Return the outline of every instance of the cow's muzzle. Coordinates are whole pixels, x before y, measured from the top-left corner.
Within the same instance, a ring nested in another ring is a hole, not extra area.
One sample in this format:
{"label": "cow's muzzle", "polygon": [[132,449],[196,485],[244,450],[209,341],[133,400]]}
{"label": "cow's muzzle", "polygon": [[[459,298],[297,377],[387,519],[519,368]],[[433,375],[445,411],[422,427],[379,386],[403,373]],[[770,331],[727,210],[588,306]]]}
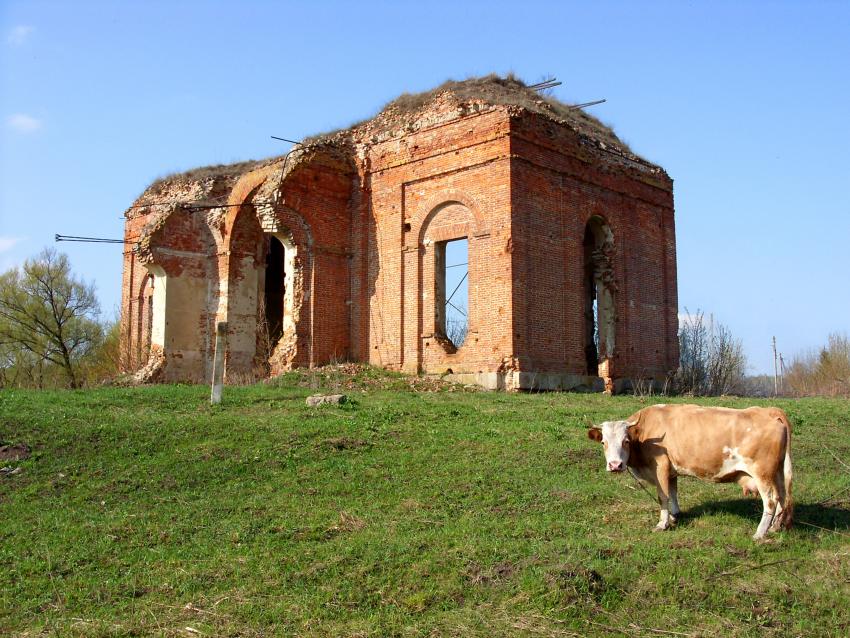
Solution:
{"label": "cow's muzzle", "polygon": [[625,464],[621,461],[609,461],[607,465],[607,470],[610,472],[621,472],[625,470]]}

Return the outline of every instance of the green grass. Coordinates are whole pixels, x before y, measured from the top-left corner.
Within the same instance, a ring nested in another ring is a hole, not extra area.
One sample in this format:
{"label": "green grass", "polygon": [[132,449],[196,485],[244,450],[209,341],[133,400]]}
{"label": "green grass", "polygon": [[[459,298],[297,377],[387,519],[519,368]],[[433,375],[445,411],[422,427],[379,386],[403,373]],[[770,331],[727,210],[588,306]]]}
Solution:
{"label": "green grass", "polygon": [[[680,481],[680,499],[685,515],[673,532],[651,533],[658,509],[630,477],[606,475],[601,449],[585,437],[586,422],[622,416],[654,400],[596,395],[411,392],[405,379],[368,370],[348,385],[351,404],[310,409],[303,402],[318,384],[340,387],[342,377],[287,375],[279,383],[226,389],[223,406],[210,407],[207,388],[186,386],[111,388],[74,392],[0,392],[0,439],[33,447],[19,474],[0,474],[0,635],[39,636],[257,636],[280,635],[327,636],[679,635],[724,636],[850,636],[850,471],[833,458],[850,459],[850,402],[816,399],[776,401],[792,418],[798,526],[759,545],[751,540],[761,505],[741,497],[739,487]],[[742,407],[759,401],[724,399],[703,402]]]}

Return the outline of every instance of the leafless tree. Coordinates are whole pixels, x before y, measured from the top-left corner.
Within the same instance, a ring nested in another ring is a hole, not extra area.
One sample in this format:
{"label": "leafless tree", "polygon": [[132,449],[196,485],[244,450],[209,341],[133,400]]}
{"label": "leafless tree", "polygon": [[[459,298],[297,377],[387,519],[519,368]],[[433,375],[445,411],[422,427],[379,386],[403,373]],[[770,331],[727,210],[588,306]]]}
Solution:
{"label": "leafless tree", "polygon": [[818,350],[795,356],[785,374],[786,385],[795,395],[802,396],[811,395],[850,396],[850,339],[847,335],[830,334],[827,345]]}
{"label": "leafless tree", "polygon": [[34,258],[25,261],[24,266],[0,274],[0,343],[7,348],[17,348],[28,353],[39,365],[52,364],[62,369],[70,387],[79,387],[77,368],[80,361],[102,340],[103,330],[97,319],[100,312],[93,285],[87,284],[73,276],[67,256],[48,247]]}
{"label": "leafless tree", "polygon": [[454,313],[446,317],[446,336],[456,348],[460,348],[466,338],[468,331],[468,322],[467,317]]}
{"label": "leafless tree", "polygon": [[744,383],[747,364],[741,341],[734,338],[729,328],[710,317],[706,320],[704,313],[698,310],[696,314],[689,314],[686,309],[686,314],[680,325],[680,368],[677,374],[676,383],[679,392],[688,394],[712,396],[740,393],[744,390]]}

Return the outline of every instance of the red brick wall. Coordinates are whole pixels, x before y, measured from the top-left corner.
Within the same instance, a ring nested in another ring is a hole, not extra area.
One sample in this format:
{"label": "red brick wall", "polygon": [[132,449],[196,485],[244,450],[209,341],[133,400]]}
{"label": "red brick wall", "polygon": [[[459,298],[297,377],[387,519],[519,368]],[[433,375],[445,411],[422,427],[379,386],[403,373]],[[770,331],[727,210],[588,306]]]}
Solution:
{"label": "red brick wall", "polygon": [[599,148],[584,147],[572,132],[536,116],[529,115],[512,120],[512,169],[515,305],[514,320],[517,356],[522,370],[584,374],[587,369],[584,354],[583,240],[586,223],[591,216],[601,216],[612,230],[616,247],[615,263],[617,322],[615,352],[611,371],[613,378],[661,377],[678,366],[676,271],[674,245],[672,182],[663,174],[648,172],[636,163],[625,162],[612,168],[608,163],[610,154]]}
{"label": "red brick wall", "polygon": [[305,282],[311,292],[307,301],[311,309],[312,328],[309,360],[300,362],[304,364],[321,365],[332,361],[349,360],[351,351],[350,318],[351,280],[351,213],[350,204],[353,169],[323,165],[317,161],[295,172],[285,180],[283,204],[297,213],[309,227],[312,237],[312,245],[309,249],[313,259],[310,282]]}
{"label": "red brick wall", "polygon": [[[506,249],[510,231],[510,194],[508,120],[502,111],[495,111],[451,121],[372,147],[369,152],[371,211],[366,227],[368,268],[365,295],[368,308],[367,334],[370,363],[411,371],[443,372],[449,369],[455,372],[495,371],[512,348],[511,329],[510,256]],[[470,333],[458,352],[450,354],[434,337],[434,242],[465,236],[469,238]]]}

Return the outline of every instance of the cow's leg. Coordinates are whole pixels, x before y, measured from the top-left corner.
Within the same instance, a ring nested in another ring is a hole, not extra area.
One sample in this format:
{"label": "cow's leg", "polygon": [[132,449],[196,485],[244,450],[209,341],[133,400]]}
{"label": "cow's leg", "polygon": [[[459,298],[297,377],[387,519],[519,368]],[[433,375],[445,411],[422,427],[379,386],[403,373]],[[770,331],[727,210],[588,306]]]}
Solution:
{"label": "cow's leg", "polygon": [[661,508],[659,521],[653,531],[661,531],[669,529],[675,522],[675,517],[670,515],[669,507],[670,499],[669,500],[670,486],[667,472],[659,471],[656,477],[656,484],[658,499]]}
{"label": "cow's leg", "polygon": [[773,532],[779,531],[782,527],[784,516],[784,509],[786,496],[785,491],[784,473],[782,468],[780,467],[775,476],[775,481],[777,492],[777,503],[774,517],[769,527],[768,531]]}
{"label": "cow's leg", "polygon": [[763,513],[755,534],[753,535],[754,540],[760,540],[764,537],[776,518],[777,514],[779,491],[774,476],[769,479],[758,479],[758,489],[763,501]]}
{"label": "cow's leg", "polygon": [[678,501],[677,484],[677,477],[671,477],[669,480],[669,494],[670,514],[674,522],[681,512]]}

